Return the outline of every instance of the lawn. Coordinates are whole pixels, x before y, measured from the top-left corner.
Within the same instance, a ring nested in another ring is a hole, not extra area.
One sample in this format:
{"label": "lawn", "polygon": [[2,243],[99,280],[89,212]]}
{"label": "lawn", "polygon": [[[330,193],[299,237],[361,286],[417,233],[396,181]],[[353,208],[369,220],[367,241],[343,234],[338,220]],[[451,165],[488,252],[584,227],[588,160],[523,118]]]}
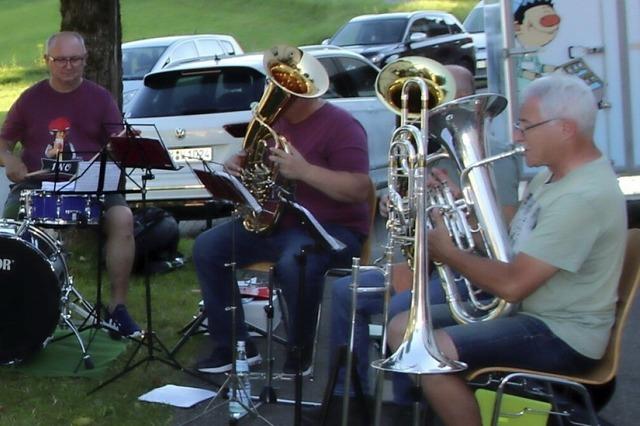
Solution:
{"label": "lawn", "polygon": [[[244,0],[242,10],[251,10],[250,16],[239,12],[237,0],[122,0],[123,40],[181,33],[229,33],[234,35],[246,50],[262,50],[280,42],[296,45],[318,43],[354,15],[396,10],[427,9],[449,10],[462,19],[474,4],[475,0],[412,1],[358,0],[304,0],[278,1]],[[172,422],[172,410],[161,406],[137,402],[136,397],[152,388],[167,383],[180,383],[182,374],[156,361],[147,368],[140,367],[90,397],[85,394],[99,383],[98,379],[74,378],[38,378],[20,373],[9,367],[0,368],[0,425],[164,425]],[[4,29],[0,44],[0,123],[13,101],[27,86],[47,75],[40,60],[44,39],[59,27],[58,0],[3,0],[0,24]],[[198,288],[192,264],[188,262],[185,267],[165,275],[154,276],[152,282],[154,328],[163,342],[172,345],[177,339],[177,332],[194,313],[199,299]],[[68,239],[64,247],[71,252],[70,272],[79,291],[90,300],[95,300],[96,285],[95,236],[88,230],[84,235]],[[130,307],[132,314],[144,325],[144,280],[137,275],[131,284]],[[189,343],[180,353],[179,360],[188,366],[196,358],[197,346]],[[184,237],[179,248],[188,257],[191,251],[192,240]],[[121,370],[126,357],[121,357],[112,367],[110,375]]]}

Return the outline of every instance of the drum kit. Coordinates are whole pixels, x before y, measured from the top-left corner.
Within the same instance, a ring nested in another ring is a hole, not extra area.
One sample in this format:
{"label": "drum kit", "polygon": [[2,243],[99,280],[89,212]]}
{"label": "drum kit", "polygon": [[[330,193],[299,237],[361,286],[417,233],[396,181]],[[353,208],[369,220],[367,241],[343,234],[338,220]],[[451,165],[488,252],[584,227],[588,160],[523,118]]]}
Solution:
{"label": "drum kit", "polygon": [[74,335],[80,347],[85,368],[92,369],[94,365],[79,332],[88,324],[95,325],[98,321],[93,315],[96,311],[74,286],[67,263],[65,249],[55,230],[72,226],[99,225],[101,210],[101,204],[97,196],[84,194],[66,194],[36,190],[24,190],[20,197],[20,220],[0,219],[0,273],[3,295],[0,299],[0,365],[17,364],[34,355],[51,341],[58,325],[70,331],[65,337]]}

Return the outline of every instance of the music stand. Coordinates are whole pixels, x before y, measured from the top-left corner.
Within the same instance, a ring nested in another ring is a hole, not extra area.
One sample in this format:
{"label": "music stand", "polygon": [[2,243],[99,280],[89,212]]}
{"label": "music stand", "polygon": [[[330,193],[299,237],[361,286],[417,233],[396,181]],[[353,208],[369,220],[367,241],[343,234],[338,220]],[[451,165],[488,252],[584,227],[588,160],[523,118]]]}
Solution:
{"label": "music stand", "polygon": [[[127,131],[125,136],[110,136],[110,155],[121,169],[130,168],[144,170],[141,177],[142,185],[138,185],[141,193],[141,208],[146,209],[146,182],[154,178],[152,170],[156,169],[163,170],[178,170],[164,145],[160,139],[137,137],[132,131]],[[141,338],[132,338],[138,345],[124,367],[122,371],[105,381],[88,393],[92,393],[121,377],[145,362],[158,361],[185,372],[192,374],[180,365],[153,331],[150,282],[150,271],[146,267],[144,279],[145,285],[146,327]],[[132,364],[132,362],[143,345],[147,347],[147,355],[143,358]],[[157,350],[163,353],[164,357],[156,355]],[[145,254],[145,262],[148,262],[148,250]],[[193,375],[207,381],[201,377],[195,374]]]}

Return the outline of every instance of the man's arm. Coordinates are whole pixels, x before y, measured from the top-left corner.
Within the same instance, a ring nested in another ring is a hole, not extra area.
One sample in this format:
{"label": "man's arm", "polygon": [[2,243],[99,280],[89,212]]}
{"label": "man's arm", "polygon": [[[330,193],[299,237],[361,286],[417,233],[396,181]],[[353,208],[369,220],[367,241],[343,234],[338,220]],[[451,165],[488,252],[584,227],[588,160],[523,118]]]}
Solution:
{"label": "man's arm", "polygon": [[20,158],[12,153],[12,150],[15,144],[0,138],[0,162],[5,168],[5,172],[8,179],[16,183],[23,181],[28,171],[25,165]]}
{"label": "man's arm", "polygon": [[362,173],[357,173],[331,170],[308,163],[300,153],[291,145],[291,154],[279,149],[271,149],[271,154],[268,158],[277,164],[280,172],[285,178],[302,181],[338,201],[345,202],[366,202],[370,185],[369,175]]}
{"label": "man's arm", "polygon": [[523,253],[518,253],[511,262],[506,262],[482,257],[459,250],[452,242],[442,222],[442,218],[437,216],[433,219],[438,225],[428,233],[429,253],[431,258],[446,264],[462,274],[478,287],[509,302],[516,303],[521,301],[549,280],[560,269]]}

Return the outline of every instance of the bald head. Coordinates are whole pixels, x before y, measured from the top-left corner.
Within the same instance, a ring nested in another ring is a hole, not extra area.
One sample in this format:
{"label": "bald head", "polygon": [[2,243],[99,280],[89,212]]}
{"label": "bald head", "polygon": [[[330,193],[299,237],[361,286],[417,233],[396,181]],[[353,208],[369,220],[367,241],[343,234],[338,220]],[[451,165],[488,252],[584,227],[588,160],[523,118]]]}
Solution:
{"label": "bald head", "polygon": [[62,32],[55,33],[48,38],[45,44],[45,54],[49,55],[51,50],[59,43],[75,43],[80,46],[84,53],[86,53],[86,49],[84,39],[80,33],[72,31],[60,31]]}
{"label": "bald head", "polygon": [[456,93],[455,95],[456,99],[459,98],[472,95],[474,94],[475,90],[474,76],[468,69],[458,65],[446,65],[447,70],[452,74],[456,84]]}

